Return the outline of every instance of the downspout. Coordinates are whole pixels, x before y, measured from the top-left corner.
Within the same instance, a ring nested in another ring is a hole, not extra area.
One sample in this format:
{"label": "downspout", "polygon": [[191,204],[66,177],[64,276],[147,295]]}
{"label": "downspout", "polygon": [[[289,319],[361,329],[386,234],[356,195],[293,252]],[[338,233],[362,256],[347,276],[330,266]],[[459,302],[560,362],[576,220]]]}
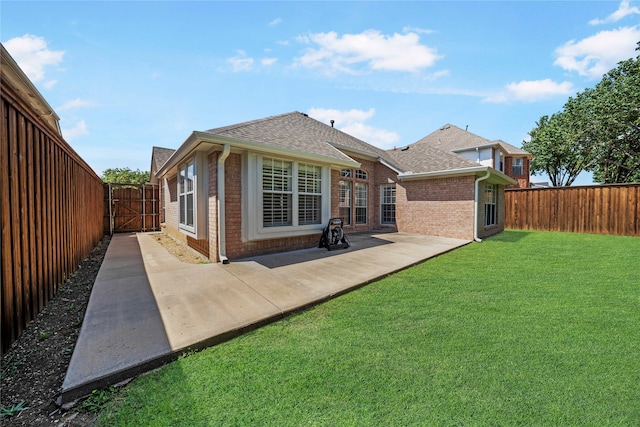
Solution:
{"label": "downspout", "polygon": [[475,186],[474,209],[474,242],[483,242],[478,236],[478,214],[479,192],[479,182],[488,179],[491,173],[489,168],[484,176],[480,177],[475,180]]}
{"label": "downspout", "polygon": [[231,147],[229,144],[225,144],[223,150],[219,156],[217,164],[217,202],[218,234],[218,251],[220,260],[224,264],[228,264],[229,261],[226,255],[226,231],[225,208],[225,177],[224,166],[226,158],[229,156]]}

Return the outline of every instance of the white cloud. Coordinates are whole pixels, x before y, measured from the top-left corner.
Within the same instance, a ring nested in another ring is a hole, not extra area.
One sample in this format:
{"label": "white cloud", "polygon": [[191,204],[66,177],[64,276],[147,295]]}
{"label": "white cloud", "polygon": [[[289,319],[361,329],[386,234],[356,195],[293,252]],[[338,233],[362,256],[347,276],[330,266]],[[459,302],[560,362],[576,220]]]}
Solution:
{"label": "white cloud", "polygon": [[70,128],[65,128],[61,129],[64,139],[69,142],[81,136],[84,136],[89,134],[87,126],[84,120],[80,120],[74,127]]}
{"label": "white cloud", "polygon": [[50,50],[45,39],[34,35],[26,34],[26,35],[8,40],[4,45],[13,58],[30,80],[34,82],[44,82],[44,86],[49,89],[57,82],[54,80],[45,81],[45,68],[51,66],[58,66],[63,60],[64,51],[58,51]]}
{"label": "white cloud", "polygon": [[431,34],[435,32],[434,30],[420,28],[416,27],[412,27],[407,26],[403,27],[403,33],[408,33],[412,32],[420,34]]}
{"label": "white cloud", "polygon": [[92,106],[93,104],[91,101],[85,100],[78,98],[77,99],[71,100],[66,102],[60,106],[55,109],[58,111],[62,111],[79,108],[88,107]]}
{"label": "white cloud", "polygon": [[343,111],[335,109],[311,108],[308,113],[312,117],[325,123],[329,124],[331,120],[335,120],[334,126],[342,131],[373,145],[385,149],[393,148],[395,144],[400,140],[399,135],[393,132],[373,127],[364,123],[375,115],[375,109],[371,108],[367,111],[355,109]]}
{"label": "white cloud", "polygon": [[252,57],[248,57],[244,51],[238,50],[236,56],[226,59],[232,66],[234,72],[248,71],[252,69],[254,61]]}
{"label": "white cloud", "polygon": [[269,66],[274,64],[279,59],[275,58],[265,58],[261,59],[261,64],[264,66]]}
{"label": "white cloud", "polygon": [[279,25],[281,22],[282,24],[282,19],[280,18],[276,18],[268,23],[268,26],[273,27]]}
{"label": "white cloud", "polygon": [[533,102],[556,96],[566,96],[570,95],[575,91],[572,83],[567,81],[560,83],[555,82],[550,79],[543,79],[545,80],[523,81],[511,83],[506,86],[504,91],[486,97],[483,101],[493,103],[504,103],[512,101]]}
{"label": "white cloud", "polygon": [[417,33],[411,32],[403,35],[396,33],[390,36],[385,35],[376,30],[367,30],[359,34],[346,34],[340,37],[336,32],[316,33],[306,36],[298,37],[298,42],[316,45],[307,49],[303,55],[295,59],[295,65],[310,68],[324,68],[331,73],[341,72],[353,74],[358,74],[364,71],[362,67],[364,63],[369,70],[416,72],[431,66],[442,57],[436,53],[436,49],[420,44],[420,38]]}
{"label": "white cloud", "polygon": [[593,19],[588,23],[591,25],[596,25],[616,22],[630,15],[636,14],[640,14],[640,9],[637,7],[630,7],[630,0],[622,0],[620,4],[618,9],[610,15],[604,19]]}
{"label": "white cloud", "polygon": [[637,42],[640,38],[640,31],[637,26],[632,27],[623,27],[618,29],[603,31],[579,41],[572,40],[557,48],[555,52],[557,59],[553,63],[568,71],[575,71],[580,75],[593,79],[597,79],[616,66],[617,62],[633,57]]}

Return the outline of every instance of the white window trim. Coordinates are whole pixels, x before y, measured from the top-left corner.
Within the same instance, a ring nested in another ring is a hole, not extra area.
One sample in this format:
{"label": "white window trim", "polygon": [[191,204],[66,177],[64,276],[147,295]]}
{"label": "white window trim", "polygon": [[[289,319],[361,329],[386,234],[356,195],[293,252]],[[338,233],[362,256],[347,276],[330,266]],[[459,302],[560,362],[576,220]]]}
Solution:
{"label": "white window trim", "polygon": [[[485,186],[485,215],[484,224],[485,228],[488,228],[496,226],[498,222],[498,213],[497,209],[498,203],[498,199],[497,195],[498,187],[496,184],[490,184],[486,183]],[[493,223],[489,224],[487,214],[487,205],[492,205],[494,206],[493,210],[494,214]],[[488,190],[489,186],[493,188],[492,194],[494,199],[489,201],[487,195],[489,192]]]}
{"label": "white window trim", "polygon": [[178,230],[182,233],[199,240],[207,238],[207,210],[208,202],[207,198],[208,190],[208,176],[207,157],[205,152],[198,152],[196,155],[178,167],[178,179],[176,184],[178,187],[178,209],[181,210],[180,199],[180,172],[186,167],[193,162],[194,164],[194,189],[193,193],[194,197],[194,212],[193,227],[180,223],[180,211],[178,214]]}
{"label": "white window trim", "polygon": [[[251,153],[246,156],[247,183],[243,185],[243,192],[246,196],[243,200],[243,206],[247,207],[243,211],[243,238],[250,241],[307,235],[321,232],[330,219],[331,209],[331,171],[329,167],[305,161],[299,161],[292,159],[282,159],[292,162],[293,187],[292,208],[292,225],[288,226],[266,227],[262,226],[262,207],[263,203],[262,192],[262,177],[263,155]],[[299,163],[312,164],[321,167],[321,195],[321,224],[298,225],[298,167]],[[279,158],[276,156],[263,156],[271,158]]]}
{"label": "white window trim", "polygon": [[[356,226],[361,225],[365,225],[369,224],[369,203],[370,199],[369,190],[369,184],[366,182],[354,182],[354,219],[353,224]],[[361,188],[365,188],[365,202],[364,206],[358,204],[358,189],[359,185]],[[365,222],[358,222],[358,209],[365,209]]]}
{"label": "white window trim", "polygon": [[[513,158],[512,161],[512,174],[518,176],[523,175],[524,167],[524,162],[523,158]],[[520,172],[516,174],[516,167],[518,167]],[[515,165],[517,160],[519,164]]]}
{"label": "white window trim", "polygon": [[[383,205],[393,205],[395,210],[397,206],[396,197],[395,190],[396,192],[396,184],[382,184],[380,187],[380,225],[396,225],[396,222],[387,222],[383,221]],[[384,194],[385,188],[394,188],[394,203],[384,203]]]}

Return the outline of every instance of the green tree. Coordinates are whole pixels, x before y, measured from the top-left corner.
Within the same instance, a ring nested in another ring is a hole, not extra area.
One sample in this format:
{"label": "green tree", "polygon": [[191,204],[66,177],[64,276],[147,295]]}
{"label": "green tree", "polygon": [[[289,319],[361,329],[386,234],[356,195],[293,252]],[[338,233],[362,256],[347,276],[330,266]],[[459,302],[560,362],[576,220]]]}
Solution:
{"label": "green tree", "polygon": [[[617,67],[604,75],[602,80],[593,88],[588,88],[569,99],[561,111],[549,117],[544,116],[536,123],[536,127],[529,133],[530,141],[523,141],[523,148],[533,155],[531,170],[533,174],[544,172],[548,174],[553,186],[570,186],[581,171],[594,171],[594,181],[604,183],[640,182],[640,56],[619,63]],[[637,49],[640,51],[640,42]]]}
{"label": "green tree", "polygon": [[547,174],[553,186],[568,186],[572,184],[580,173],[590,167],[590,156],[588,150],[580,142],[580,131],[572,125],[572,114],[561,112],[550,116],[542,116],[536,124],[536,128],[529,132],[530,140],[523,142],[522,148],[531,153],[533,157],[530,167],[531,171],[534,175],[538,173],[543,172]]}
{"label": "green tree", "polygon": [[618,67],[605,74],[601,82],[597,84],[593,93],[593,121],[589,127],[590,137],[596,146],[594,151],[595,159],[594,179],[598,182],[607,183],[634,182],[640,182],[640,56],[619,63]]}
{"label": "green tree", "polygon": [[150,175],[148,171],[140,171],[138,168],[134,171],[129,168],[111,168],[105,170],[101,178],[106,183],[115,183],[138,184],[144,184],[150,182]]}

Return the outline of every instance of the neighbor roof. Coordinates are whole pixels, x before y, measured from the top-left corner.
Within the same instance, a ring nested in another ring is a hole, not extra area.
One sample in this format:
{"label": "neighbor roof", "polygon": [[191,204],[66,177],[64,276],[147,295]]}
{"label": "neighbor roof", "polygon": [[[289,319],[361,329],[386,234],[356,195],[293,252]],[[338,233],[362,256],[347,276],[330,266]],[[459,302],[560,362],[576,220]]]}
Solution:
{"label": "neighbor roof", "polygon": [[500,146],[508,155],[523,156],[532,156],[528,152],[516,147],[501,140],[497,140],[491,141],[475,134],[461,129],[454,125],[447,124],[411,145],[420,145],[418,146],[428,145],[444,151],[450,151],[455,152],[477,147],[494,146]]}
{"label": "neighbor roof", "polygon": [[395,160],[397,164],[401,164],[405,172],[420,173],[444,171],[457,170],[471,168],[478,168],[478,164],[459,155],[440,150],[428,145],[420,145],[413,144],[402,149],[395,149],[388,152]]}

